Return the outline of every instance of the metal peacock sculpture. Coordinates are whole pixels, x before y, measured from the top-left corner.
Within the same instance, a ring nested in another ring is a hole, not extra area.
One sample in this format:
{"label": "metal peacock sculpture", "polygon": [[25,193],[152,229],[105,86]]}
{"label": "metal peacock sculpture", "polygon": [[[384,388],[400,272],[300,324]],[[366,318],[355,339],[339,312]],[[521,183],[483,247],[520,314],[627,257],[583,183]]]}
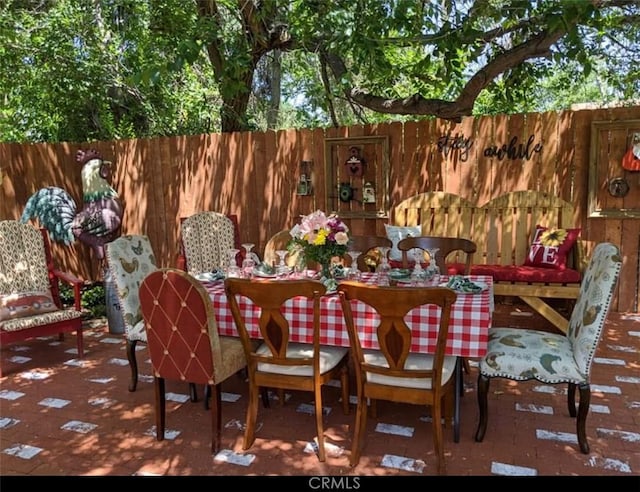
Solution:
{"label": "metal peacock sculpture", "polygon": [[83,166],[81,171],[83,194],[83,208],[78,212],[75,200],[67,191],[58,187],[48,187],[40,189],[29,198],[20,221],[25,222],[36,217],[42,226],[46,228],[54,241],[70,245],[76,238],[91,247],[99,261],[104,260],[104,245],[119,236],[123,212],[123,208],[117,192],[109,183],[111,172],[111,162],[103,160],[98,152],[93,150],[78,150],[75,160]]}

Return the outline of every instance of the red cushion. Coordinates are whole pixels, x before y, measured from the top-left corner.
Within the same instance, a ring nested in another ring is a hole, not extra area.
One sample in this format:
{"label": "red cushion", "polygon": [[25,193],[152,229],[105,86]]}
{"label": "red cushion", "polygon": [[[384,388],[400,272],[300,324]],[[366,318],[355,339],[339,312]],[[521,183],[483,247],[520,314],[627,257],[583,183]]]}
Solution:
{"label": "red cushion", "polygon": [[532,266],[562,270],[566,269],[566,261],[568,253],[575,243],[580,233],[581,229],[557,229],[549,228],[537,225],[533,240],[524,263],[525,266]]}
{"label": "red cushion", "polygon": [[[567,268],[563,270],[528,266],[506,265],[473,265],[470,272],[475,275],[488,275],[493,277],[495,281],[516,282],[562,283],[580,283],[581,279],[581,275],[579,271]],[[447,264],[447,275],[463,274],[466,265],[462,263]]]}

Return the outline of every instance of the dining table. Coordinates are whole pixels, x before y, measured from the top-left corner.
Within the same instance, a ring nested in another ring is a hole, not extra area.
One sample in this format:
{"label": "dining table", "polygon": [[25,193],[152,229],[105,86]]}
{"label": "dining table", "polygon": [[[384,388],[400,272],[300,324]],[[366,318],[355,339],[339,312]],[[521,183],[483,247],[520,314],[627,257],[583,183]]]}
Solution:
{"label": "dining table", "polygon": [[[451,310],[446,355],[457,356],[455,376],[454,441],[459,443],[460,402],[463,380],[461,358],[480,358],[485,356],[494,307],[492,276],[471,275],[466,277],[472,282],[483,287],[482,291],[475,293],[459,292]],[[439,322],[439,308],[433,305],[424,305],[410,311],[405,319],[412,331],[412,352],[431,354],[435,352]],[[349,347],[350,343],[338,293],[327,293],[320,298],[321,344]],[[312,301],[301,296],[287,301],[283,306],[283,316],[291,323],[291,342],[313,343],[313,308]],[[225,293],[223,280],[202,282],[212,301],[219,333],[226,336],[239,336],[233,318]],[[372,308],[356,301],[352,308],[355,321],[360,330],[362,347],[366,349],[378,349],[375,333],[377,315]],[[250,336],[256,339],[260,338],[258,323],[261,310],[245,297],[240,297],[238,301],[239,307],[245,317]],[[377,273],[362,272],[360,281],[369,284],[377,284]],[[439,284],[445,284],[449,277],[441,276]],[[255,281],[263,280],[257,277]]]}

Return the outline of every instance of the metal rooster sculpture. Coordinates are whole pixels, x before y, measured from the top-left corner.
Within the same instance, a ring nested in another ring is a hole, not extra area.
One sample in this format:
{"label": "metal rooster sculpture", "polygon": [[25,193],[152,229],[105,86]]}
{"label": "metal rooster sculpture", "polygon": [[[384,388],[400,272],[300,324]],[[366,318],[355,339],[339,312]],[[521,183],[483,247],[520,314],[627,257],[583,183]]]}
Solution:
{"label": "metal rooster sculpture", "polygon": [[21,222],[26,222],[33,218],[37,218],[41,225],[46,228],[54,241],[70,245],[76,238],[91,247],[99,261],[104,260],[104,245],[119,236],[123,212],[122,204],[115,189],[109,183],[111,172],[111,162],[103,160],[98,152],[93,149],[88,151],[79,150],[76,155],[76,161],[82,164],[83,207],[78,213],[75,200],[64,189],[57,187],[48,187],[40,189],[29,198],[21,218]]}

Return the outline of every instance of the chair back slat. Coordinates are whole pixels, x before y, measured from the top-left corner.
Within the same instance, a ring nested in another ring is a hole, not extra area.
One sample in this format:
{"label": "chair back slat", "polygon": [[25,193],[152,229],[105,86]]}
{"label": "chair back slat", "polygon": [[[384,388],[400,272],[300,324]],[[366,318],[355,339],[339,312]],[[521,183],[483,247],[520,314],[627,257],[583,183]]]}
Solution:
{"label": "chair back slat", "polygon": [[469,239],[457,237],[422,236],[408,237],[402,240],[398,244],[398,248],[402,253],[403,266],[407,269],[414,258],[409,259],[408,252],[415,248],[419,248],[431,252],[438,248],[434,255],[436,263],[439,268],[441,273],[447,274],[446,264],[451,263],[465,263],[465,268],[464,272],[467,276],[470,273],[473,256],[476,251],[476,244]]}
{"label": "chair back slat", "polygon": [[[352,349],[356,358],[356,372],[365,373],[369,371],[389,376],[410,378],[423,377],[432,377],[439,382],[445,354],[449,325],[451,307],[457,298],[455,292],[448,288],[432,287],[426,288],[392,287],[384,287],[346,281],[338,286],[343,311]],[[425,304],[433,304],[439,307],[439,325],[434,362],[432,371],[417,370],[405,365],[412,345],[412,331],[406,320],[409,312]],[[375,311],[378,319],[375,331],[377,342],[388,364],[388,368],[374,367],[367,363],[360,339],[363,334],[370,331],[370,327],[357,327],[353,315],[354,303],[363,303]]]}
{"label": "chair back slat", "polygon": [[[228,278],[225,282],[225,289],[234,320],[247,352],[251,354],[249,364],[261,362],[280,365],[314,365],[316,372],[319,367],[318,348],[320,344],[320,334],[319,299],[326,291],[326,287],[318,281],[308,280],[295,280],[251,281],[246,279]],[[300,295],[313,300],[314,308],[313,331],[314,349],[309,358],[303,359],[299,358],[291,359],[287,357],[287,352],[291,339],[291,329],[289,321],[282,315],[282,305]],[[244,315],[239,307],[237,296],[247,297],[260,310],[259,323],[259,328],[262,339],[269,349],[270,356],[260,356],[253,351]]]}
{"label": "chair back slat", "polygon": [[360,251],[361,253],[357,260],[357,266],[360,271],[373,271],[380,260],[380,253],[378,248],[384,247],[391,248],[393,243],[390,239],[385,236],[363,235],[355,235],[350,237],[349,246],[349,250]]}

